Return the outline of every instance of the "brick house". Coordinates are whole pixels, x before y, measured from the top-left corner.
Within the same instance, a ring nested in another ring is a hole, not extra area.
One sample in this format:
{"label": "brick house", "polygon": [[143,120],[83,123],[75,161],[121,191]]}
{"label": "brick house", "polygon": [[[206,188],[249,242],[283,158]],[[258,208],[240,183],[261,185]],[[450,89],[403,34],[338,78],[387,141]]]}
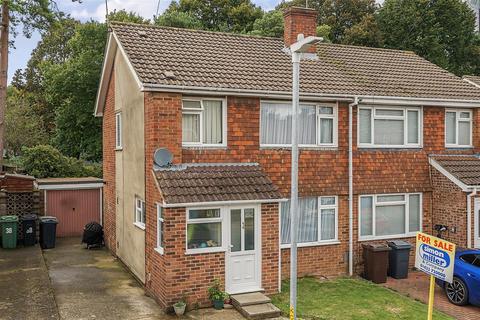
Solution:
{"label": "brick house", "polygon": [[[145,289],[165,308],[185,295],[191,303],[206,304],[206,289],[214,278],[220,279],[230,293],[263,290],[269,295],[280,290],[280,280],[289,275],[289,242],[290,142],[291,56],[288,49],[299,33],[315,35],[316,13],[312,9],[290,8],[285,13],[285,37],[281,39],[121,23],[112,23],[95,113],[103,118],[104,178],[104,224],[107,245],[145,285]],[[480,145],[479,120],[480,90],[470,84],[410,52],[322,43],[317,45],[315,54],[306,54],[301,64],[301,120],[299,170],[299,234],[298,269],[300,275],[335,276],[362,271],[362,243],[401,239],[413,242],[417,230],[432,233],[438,216],[449,216],[434,203],[452,190],[452,185],[431,182],[436,178],[445,180],[430,163],[437,155],[475,155]],[[173,156],[172,166],[159,166],[153,159],[158,148],[167,148]],[[467,213],[458,209],[458,232],[465,232]]]}

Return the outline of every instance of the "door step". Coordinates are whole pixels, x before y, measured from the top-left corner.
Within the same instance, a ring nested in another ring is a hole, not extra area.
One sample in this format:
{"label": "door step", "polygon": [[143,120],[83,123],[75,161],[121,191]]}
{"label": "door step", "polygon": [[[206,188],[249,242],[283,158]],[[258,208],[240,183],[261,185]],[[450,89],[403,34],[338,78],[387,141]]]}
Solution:
{"label": "door step", "polygon": [[230,297],[232,301],[232,305],[244,316],[248,319],[260,320],[265,319],[275,318],[280,316],[281,312],[277,307],[272,304],[270,299],[261,292],[252,292],[254,293],[239,294],[233,295]]}

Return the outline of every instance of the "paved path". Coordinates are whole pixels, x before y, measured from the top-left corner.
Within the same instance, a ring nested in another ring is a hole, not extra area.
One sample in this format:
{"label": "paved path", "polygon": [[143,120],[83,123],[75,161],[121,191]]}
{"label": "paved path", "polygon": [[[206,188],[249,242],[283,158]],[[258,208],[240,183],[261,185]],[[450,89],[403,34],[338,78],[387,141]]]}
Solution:
{"label": "paved path", "polygon": [[39,246],[34,247],[20,248],[10,250],[0,249],[0,319],[5,320],[15,320],[46,319],[59,320],[59,315],[56,306],[53,292],[48,275],[48,272]]}
{"label": "paved path", "polygon": [[[388,278],[388,281],[385,286],[428,304],[429,281],[429,277],[421,272],[410,272],[408,279],[398,280],[392,278]],[[480,319],[480,308],[470,305],[461,307],[451,304],[446,297],[444,291],[438,286],[436,286],[435,293],[435,299],[434,308],[457,319],[464,320],[476,320]]]}

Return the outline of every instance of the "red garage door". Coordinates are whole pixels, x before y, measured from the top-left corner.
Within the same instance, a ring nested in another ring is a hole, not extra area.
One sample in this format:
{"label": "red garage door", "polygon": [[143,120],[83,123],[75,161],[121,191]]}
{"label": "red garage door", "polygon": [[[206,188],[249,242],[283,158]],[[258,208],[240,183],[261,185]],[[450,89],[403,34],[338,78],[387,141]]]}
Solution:
{"label": "red garage door", "polygon": [[100,216],[100,189],[82,189],[78,190],[46,190],[46,215],[55,216],[59,221],[57,228],[57,237],[77,236],[82,235],[84,226],[88,223],[94,221],[99,222]]}

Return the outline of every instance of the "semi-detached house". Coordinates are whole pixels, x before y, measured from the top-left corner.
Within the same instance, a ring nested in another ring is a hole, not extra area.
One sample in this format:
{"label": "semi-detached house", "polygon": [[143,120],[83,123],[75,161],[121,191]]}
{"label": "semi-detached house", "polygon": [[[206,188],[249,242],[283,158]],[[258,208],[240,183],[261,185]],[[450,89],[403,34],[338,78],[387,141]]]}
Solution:
{"label": "semi-detached house", "polygon": [[[207,303],[207,288],[215,278],[220,279],[230,293],[264,290],[268,294],[278,292],[282,278],[289,277],[289,221],[291,112],[291,55],[288,48],[300,34],[315,35],[316,15],[312,9],[290,8],[285,13],[285,37],[281,39],[123,23],[112,23],[95,113],[103,118],[104,190],[104,222],[106,242],[111,251],[125,263],[164,308],[185,295],[190,303]],[[316,46],[316,51],[305,55],[301,65],[301,109],[299,177],[300,206],[298,268],[300,275],[337,276],[363,270],[362,243],[383,242],[387,239],[413,240],[417,231],[433,232],[436,224],[448,225],[446,236],[464,247],[468,243],[479,245],[478,211],[472,205],[474,188],[460,187],[453,169],[445,164],[466,159],[479,162],[475,154],[480,146],[479,120],[480,89],[410,52],[321,43]],[[172,166],[159,166],[154,163],[154,151],[166,147],[173,155]],[[451,213],[447,206],[459,206]]]}

